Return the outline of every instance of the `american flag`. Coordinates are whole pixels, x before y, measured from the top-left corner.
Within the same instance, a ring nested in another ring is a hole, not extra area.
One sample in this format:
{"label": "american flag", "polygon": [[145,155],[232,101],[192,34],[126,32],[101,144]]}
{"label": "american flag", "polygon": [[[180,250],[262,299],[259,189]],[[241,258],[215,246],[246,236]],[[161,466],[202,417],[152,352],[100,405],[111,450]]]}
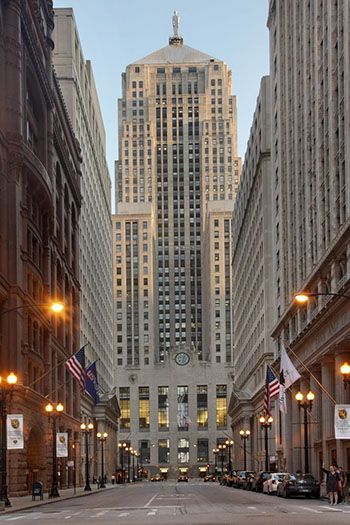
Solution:
{"label": "american flag", "polygon": [[264,397],[264,410],[267,415],[271,415],[271,411],[270,404],[271,398],[279,394],[280,384],[278,380],[274,374],[269,366],[267,366],[266,373],[266,379]]}
{"label": "american flag", "polygon": [[66,361],[65,365],[67,369],[71,374],[79,383],[82,389],[85,390],[85,352],[84,350],[86,345],[84,345],[79,351],[74,354]]}

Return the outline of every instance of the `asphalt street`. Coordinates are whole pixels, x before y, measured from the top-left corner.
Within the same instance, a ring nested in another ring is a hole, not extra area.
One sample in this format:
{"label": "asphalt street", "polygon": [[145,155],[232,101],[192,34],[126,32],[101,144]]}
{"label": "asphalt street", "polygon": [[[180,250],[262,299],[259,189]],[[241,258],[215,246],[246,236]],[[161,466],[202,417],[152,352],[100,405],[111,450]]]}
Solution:
{"label": "asphalt street", "polygon": [[0,516],[0,524],[15,523],[46,525],[56,524],[113,525],[117,524],[128,525],[183,525],[231,525],[240,523],[277,525],[298,524],[329,524],[330,520],[334,523],[350,523],[350,506],[340,505],[332,508],[326,501],[298,498],[285,500],[280,498],[221,486],[214,483],[205,483],[198,480],[187,483],[165,482],[147,482],[115,487],[113,490],[103,491],[84,497],[61,501],[28,510]]}

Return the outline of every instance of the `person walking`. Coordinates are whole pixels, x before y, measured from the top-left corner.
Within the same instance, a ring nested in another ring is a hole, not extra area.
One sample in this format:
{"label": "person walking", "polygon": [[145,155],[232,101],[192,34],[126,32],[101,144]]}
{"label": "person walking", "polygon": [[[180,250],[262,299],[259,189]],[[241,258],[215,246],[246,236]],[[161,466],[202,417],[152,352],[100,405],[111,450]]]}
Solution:
{"label": "person walking", "polygon": [[339,467],[339,472],[341,483],[341,495],[342,503],[345,504],[349,504],[349,485],[350,473],[345,471],[342,467]]}
{"label": "person walking", "polygon": [[338,501],[338,491],[341,483],[341,479],[339,473],[337,469],[334,465],[330,465],[329,471],[322,467],[322,471],[326,473],[327,475],[326,489],[329,496],[329,501],[330,505],[337,505]]}

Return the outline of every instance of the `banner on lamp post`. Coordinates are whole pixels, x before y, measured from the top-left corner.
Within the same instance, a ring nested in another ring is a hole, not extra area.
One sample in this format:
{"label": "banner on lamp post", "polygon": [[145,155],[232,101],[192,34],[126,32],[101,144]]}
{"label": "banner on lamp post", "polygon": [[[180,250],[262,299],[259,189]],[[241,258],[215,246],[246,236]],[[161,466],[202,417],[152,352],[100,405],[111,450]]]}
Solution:
{"label": "banner on lamp post", "polygon": [[7,416],[7,449],[11,450],[12,449],[24,449],[23,428],[23,414],[11,414]]}
{"label": "banner on lamp post", "polygon": [[59,457],[61,458],[68,457],[68,433],[64,432],[58,432],[56,435],[56,452],[58,459]]}
{"label": "banner on lamp post", "polygon": [[335,439],[350,439],[350,405],[335,405]]}

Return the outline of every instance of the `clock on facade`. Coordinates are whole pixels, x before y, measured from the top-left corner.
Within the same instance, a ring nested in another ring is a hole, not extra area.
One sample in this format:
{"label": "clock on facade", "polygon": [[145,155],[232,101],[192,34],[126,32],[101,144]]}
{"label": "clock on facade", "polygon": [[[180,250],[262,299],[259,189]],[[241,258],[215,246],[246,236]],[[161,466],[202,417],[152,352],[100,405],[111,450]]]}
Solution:
{"label": "clock on facade", "polygon": [[183,366],[188,364],[190,360],[190,355],[185,352],[181,352],[175,355],[175,362],[179,365]]}

